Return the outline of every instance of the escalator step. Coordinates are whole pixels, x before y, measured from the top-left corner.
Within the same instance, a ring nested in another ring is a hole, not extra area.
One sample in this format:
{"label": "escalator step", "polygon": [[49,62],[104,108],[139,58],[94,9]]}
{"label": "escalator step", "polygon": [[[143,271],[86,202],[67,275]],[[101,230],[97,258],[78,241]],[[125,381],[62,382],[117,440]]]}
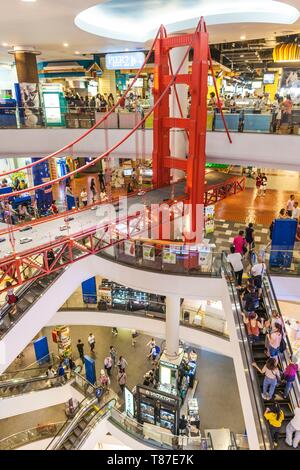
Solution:
{"label": "escalator step", "polygon": [[66,441],[61,445],[60,449],[63,450],[70,450],[72,449],[72,445],[68,440]]}
{"label": "escalator step", "polygon": [[77,428],[76,427],[73,431],[73,435],[74,433],[76,437],[79,437],[80,436],[82,432],[81,429]]}
{"label": "escalator step", "polygon": [[68,442],[69,440],[72,444],[73,445],[75,444],[77,440],[76,436],[75,436],[72,434],[68,436]]}
{"label": "escalator step", "polygon": [[87,423],[83,420],[79,422],[78,427],[79,428],[83,431],[87,426]]}

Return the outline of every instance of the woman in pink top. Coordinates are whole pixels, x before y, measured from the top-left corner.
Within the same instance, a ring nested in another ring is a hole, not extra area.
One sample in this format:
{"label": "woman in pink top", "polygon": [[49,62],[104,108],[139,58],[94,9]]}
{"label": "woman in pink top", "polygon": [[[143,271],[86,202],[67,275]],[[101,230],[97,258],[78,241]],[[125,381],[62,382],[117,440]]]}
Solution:
{"label": "woman in pink top", "polygon": [[235,253],[239,253],[243,256],[245,253],[247,248],[247,243],[244,237],[244,232],[245,231],[241,230],[239,231],[239,235],[234,238],[233,243],[235,249]]}
{"label": "woman in pink top", "polygon": [[281,324],[277,323],[276,322],[273,331],[269,334],[267,336],[269,344],[269,353],[270,357],[274,357],[278,356],[280,344],[282,339],[282,328]]}

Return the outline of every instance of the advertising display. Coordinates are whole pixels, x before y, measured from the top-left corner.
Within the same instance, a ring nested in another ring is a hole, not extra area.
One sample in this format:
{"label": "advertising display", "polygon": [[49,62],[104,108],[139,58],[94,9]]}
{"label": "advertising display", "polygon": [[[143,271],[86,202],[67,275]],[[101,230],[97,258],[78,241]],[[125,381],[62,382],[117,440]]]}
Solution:
{"label": "advertising display", "polygon": [[272,243],[270,255],[270,259],[269,263],[271,267],[285,268],[290,268],[292,262],[293,256],[293,252],[297,227],[297,220],[293,219],[276,219],[274,225],[272,236]]}
{"label": "advertising display", "polygon": [[152,424],[168,430],[174,434],[178,434],[179,411],[180,413],[179,399],[178,397],[144,386],[137,385],[137,418],[138,422]]}
{"label": "advertising display", "polygon": [[214,231],[214,216],[215,212],[214,205],[210,205],[205,207],[205,232],[206,234],[213,233]]}
{"label": "advertising display", "polygon": [[275,78],[275,73],[265,73],[263,77],[263,83],[266,84],[274,84]]}
{"label": "advertising display", "polygon": [[95,363],[94,359],[90,358],[89,356],[85,355],[84,358],[85,372],[87,381],[94,385],[96,381]]}
{"label": "advertising display", "polygon": [[95,277],[92,277],[82,283],[82,291],[83,301],[86,305],[86,303],[91,304],[96,304],[97,302],[96,281]]}
{"label": "advertising display", "polygon": [[147,245],[143,245],[143,259],[149,261],[155,261],[155,248],[153,246]]}
{"label": "advertising display", "polygon": [[39,92],[39,87],[37,83],[26,83],[24,82],[19,84],[22,108],[22,113],[24,120],[25,125],[30,128],[34,128],[41,125],[41,106]]}
{"label": "advertising display", "polygon": [[72,352],[71,345],[70,328],[66,326],[61,326],[63,327],[57,327],[52,333],[52,337],[53,339],[56,335],[56,340],[58,347],[58,355],[63,358],[65,357],[69,357]]}
{"label": "advertising display", "polygon": [[143,52],[127,52],[123,53],[114,53],[106,54],[105,58],[106,64],[106,68],[109,70],[132,69],[139,69],[144,62],[145,56]]}
{"label": "advertising display", "polygon": [[47,338],[48,337],[44,336],[34,341],[34,347],[36,359],[41,364],[44,362],[48,362],[49,360],[49,351]]}
{"label": "advertising display", "polygon": [[163,252],[163,263],[170,264],[176,264],[176,253],[174,252],[172,252],[168,249],[164,249]]}
{"label": "advertising display", "polygon": [[124,243],[124,254],[128,256],[135,257],[135,242],[128,240],[127,239]]}
{"label": "advertising display", "polygon": [[44,97],[45,115],[47,124],[61,124],[61,113],[59,99],[59,95],[56,93],[46,93],[42,96]]}
{"label": "advertising display", "polygon": [[130,417],[134,417],[135,413],[135,409],[134,398],[133,393],[125,386],[124,390],[125,402],[125,410],[126,414],[130,416]]}

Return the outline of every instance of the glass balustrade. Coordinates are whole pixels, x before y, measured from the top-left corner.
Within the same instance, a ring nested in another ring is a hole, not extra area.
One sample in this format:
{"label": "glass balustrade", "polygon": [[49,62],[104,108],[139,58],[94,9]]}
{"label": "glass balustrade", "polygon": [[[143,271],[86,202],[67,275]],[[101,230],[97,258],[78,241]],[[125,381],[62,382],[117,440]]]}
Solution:
{"label": "glass balustrade", "polygon": [[56,435],[58,430],[62,426],[63,422],[57,422],[53,423],[38,425],[36,427],[21,431],[10,436],[0,440],[0,451],[5,450],[12,450],[20,448],[29,444],[33,442],[41,440],[50,438]]}
{"label": "glass balustrade", "polygon": [[[249,133],[263,133],[300,135],[300,114],[299,109],[295,107],[292,113],[292,118],[289,123],[284,118],[280,126],[275,124],[273,114],[269,111],[256,114],[250,109],[241,109],[234,113],[230,112],[226,109],[223,110],[225,121],[230,132]],[[65,108],[53,107],[49,108],[45,107],[34,109],[34,113],[39,116],[38,123],[34,125],[34,128],[56,128],[89,129],[106,114],[98,112],[93,108],[81,106],[83,107],[69,107]],[[101,129],[132,129],[142,118],[142,113],[138,111],[118,110],[109,115],[105,121],[98,127]],[[17,106],[3,109],[3,111],[0,115],[0,129],[28,129],[33,128],[33,124],[24,111],[22,107]],[[220,113],[214,113],[210,108],[207,112],[207,130],[214,132],[221,132],[225,131],[223,121]],[[153,118],[151,114],[140,128],[153,129]],[[60,117],[56,123],[48,119],[49,111]]]}

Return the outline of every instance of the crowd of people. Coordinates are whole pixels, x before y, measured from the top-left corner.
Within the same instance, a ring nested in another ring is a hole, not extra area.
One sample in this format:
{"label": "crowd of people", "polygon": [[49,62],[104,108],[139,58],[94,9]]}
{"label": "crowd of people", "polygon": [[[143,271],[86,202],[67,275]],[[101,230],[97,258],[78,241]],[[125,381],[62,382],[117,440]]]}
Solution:
{"label": "crowd of people", "polygon": [[[286,418],[279,402],[288,398],[298,373],[298,366],[296,358],[289,356],[287,366],[283,367],[282,357],[287,355],[287,342],[284,323],[282,317],[276,310],[272,310],[270,317],[266,317],[260,313],[265,311],[262,296],[263,279],[266,273],[266,265],[262,254],[255,257],[250,257],[254,252],[254,225],[250,222],[245,230],[241,230],[234,238],[227,259],[234,272],[237,286],[240,296],[242,321],[245,325],[250,344],[254,344],[263,340],[266,361],[262,368],[255,361],[251,364],[263,376],[262,397],[267,403],[264,415],[269,424],[275,449],[278,445],[278,439],[283,423]],[[286,445],[297,448],[300,441],[300,408],[296,408],[294,417],[286,427]],[[295,196],[291,194],[286,208],[282,217],[294,217],[299,221],[299,214],[293,214]],[[243,284],[243,272],[247,271],[247,276],[246,284]],[[282,385],[282,392],[276,391],[277,385]]]}

